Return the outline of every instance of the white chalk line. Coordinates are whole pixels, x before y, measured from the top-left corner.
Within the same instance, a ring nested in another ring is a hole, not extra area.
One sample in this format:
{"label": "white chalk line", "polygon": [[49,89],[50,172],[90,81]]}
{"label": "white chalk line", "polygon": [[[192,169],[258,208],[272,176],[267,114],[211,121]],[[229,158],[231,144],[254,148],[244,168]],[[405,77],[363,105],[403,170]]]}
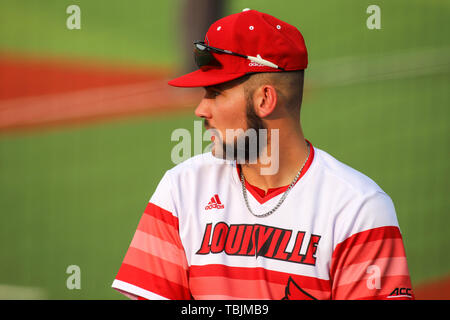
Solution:
{"label": "white chalk line", "polygon": [[30,125],[45,122],[54,122],[73,119],[79,119],[125,113],[130,113],[167,107],[169,109],[173,106],[189,107],[198,99],[198,91],[190,92],[169,87],[165,81],[159,80],[128,85],[112,86],[75,91],[66,93],[50,94],[40,96],[11,99],[0,101],[0,128],[10,127],[26,124]]}
{"label": "white chalk line", "polygon": [[[170,108],[176,106],[194,107],[201,97],[198,91],[170,87],[164,79],[134,84],[122,85],[88,89],[65,93],[0,100],[0,129],[17,126],[31,125],[75,119],[79,119],[126,113],[132,113],[166,107]],[[343,86],[374,81],[408,78],[426,75],[450,72],[450,47],[426,48],[369,56],[351,56],[319,61],[311,61],[306,73],[306,86],[311,89]]]}

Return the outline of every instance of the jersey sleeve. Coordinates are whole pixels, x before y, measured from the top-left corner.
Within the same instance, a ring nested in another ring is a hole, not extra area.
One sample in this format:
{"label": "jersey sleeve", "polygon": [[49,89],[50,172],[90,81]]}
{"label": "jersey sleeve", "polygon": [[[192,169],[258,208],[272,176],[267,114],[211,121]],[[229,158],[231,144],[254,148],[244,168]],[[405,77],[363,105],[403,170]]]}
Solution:
{"label": "jersey sleeve", "polygon": [[166,173],[146,207],[130,245],[114,281],[112,287],[132,299],[144,298],[149,299],[158,299],[183,300],[191,298],[188,282],[188,265],[185,253],[179,234],[179,224],[171,192],[172,188],[168,174]]}
{"label": "jersey sleeve", "polygon": [[371,299],[375,300],[382,299],[414,299],[402,236],[398,225],[394,206],[390,198],[384,193],[378,192],[361,203],[356,215],[351,219],[345,219],[345,224],[341,221],[339,226],[343,231],[344,239],[337,244],[333,252],[331,261],[330,276],[332,283],[332,299],[343,300]]}

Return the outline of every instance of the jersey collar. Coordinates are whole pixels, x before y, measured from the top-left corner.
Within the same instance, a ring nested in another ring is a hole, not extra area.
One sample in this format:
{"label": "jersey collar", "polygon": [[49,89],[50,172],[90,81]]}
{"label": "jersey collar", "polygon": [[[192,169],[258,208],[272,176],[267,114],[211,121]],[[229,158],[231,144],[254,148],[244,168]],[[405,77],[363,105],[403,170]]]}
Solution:
{"label": "jersey collar", "polygon": [[[267,193],[263,190],[257,187],[252,185],[246,180],[245,182],[245,186],[248,192],[250,192],[253,197],[261,204],[262,204],[282,193],[286,191],[288,187],[288,185],[280,187],[268,189]],[[305,175],[312,163],[314,158],[314,148],[311,142],[305,139],[309,143],[310,147],[310,155],[308,160],[305,164],[304,168],[299,178],[296,183],[297,184],[300,179]],[[240,183],[240,166],[235,162],[237,173],[238,180]]]}

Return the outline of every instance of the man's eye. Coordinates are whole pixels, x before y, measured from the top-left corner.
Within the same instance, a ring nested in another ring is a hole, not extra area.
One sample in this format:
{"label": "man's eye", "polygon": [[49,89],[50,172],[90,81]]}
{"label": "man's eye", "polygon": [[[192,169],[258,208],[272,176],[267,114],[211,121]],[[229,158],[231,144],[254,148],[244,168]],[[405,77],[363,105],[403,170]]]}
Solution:
{"label": "man's eye", "polygon": [[210,90],[209,90],[206,95],[207,95],[208,98],[214,98],[220,95],[221,94],[220,91]]}

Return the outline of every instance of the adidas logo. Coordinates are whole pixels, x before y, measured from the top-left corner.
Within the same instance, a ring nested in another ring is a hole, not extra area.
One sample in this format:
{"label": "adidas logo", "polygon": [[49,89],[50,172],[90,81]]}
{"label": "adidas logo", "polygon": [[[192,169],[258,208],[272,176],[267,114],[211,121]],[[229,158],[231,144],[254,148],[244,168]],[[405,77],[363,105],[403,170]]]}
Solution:
{"label": "adidas logo", "polygon": [[[249,64],[249,66],[253,66],[264,67],[264,65],[257,63],[253,61],[252,60]],[[262,59],[262,57],[258,54],[257,53],[257,58]]]}
{"label": "adidas logo", "polygon": [[219,198],[218,194],[215,194],[211,199],[207,206],[206,205],[205,210],[214,209],[214,208],[219,209],[224,209],[224,205],[221,202]]}

